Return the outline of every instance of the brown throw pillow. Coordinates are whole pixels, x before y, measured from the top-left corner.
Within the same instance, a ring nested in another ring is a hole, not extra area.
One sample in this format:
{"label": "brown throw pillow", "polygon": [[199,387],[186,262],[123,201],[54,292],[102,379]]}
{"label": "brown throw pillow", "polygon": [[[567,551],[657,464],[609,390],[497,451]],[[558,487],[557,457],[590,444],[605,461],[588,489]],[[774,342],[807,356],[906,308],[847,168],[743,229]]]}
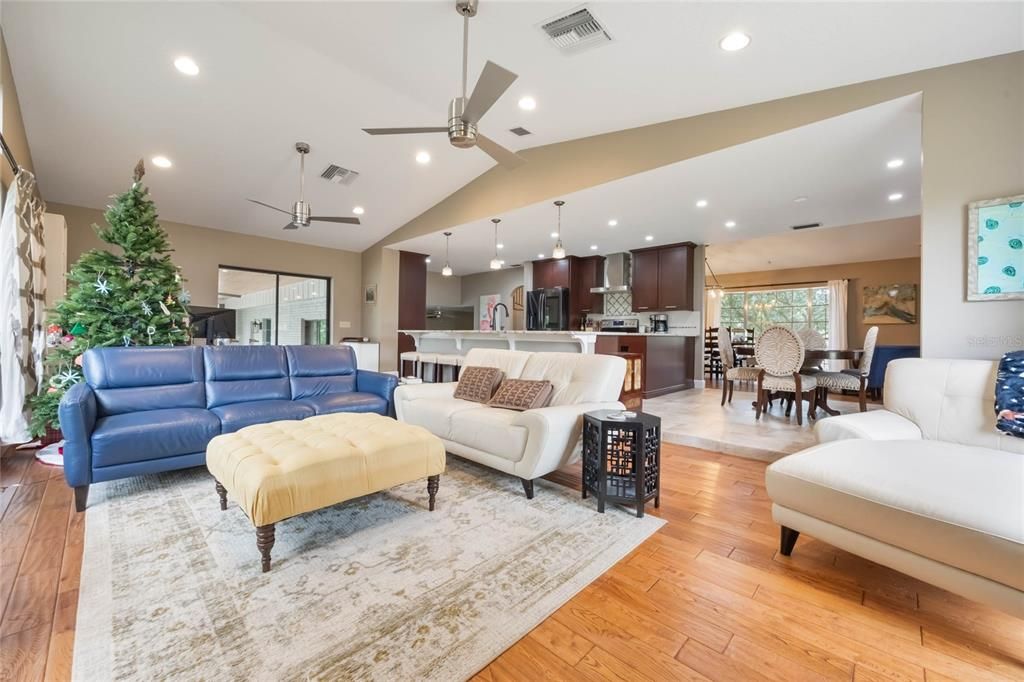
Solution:
{"label": "brown throw pillow", "polygon": [[539,408],[546,406],[552,397],[553,387],[549,380],[533,380],[507,379],[502,382],[493,398],[489,400],[488,406],[521,411]]}
{"label": "brown throw pillow", "polygon": [[468,366],[461,370],[458,383],[454,394],[455,398],[486,404],[491,398],[495,391],[501,383],[504,375],[500,369],[488,367]]}

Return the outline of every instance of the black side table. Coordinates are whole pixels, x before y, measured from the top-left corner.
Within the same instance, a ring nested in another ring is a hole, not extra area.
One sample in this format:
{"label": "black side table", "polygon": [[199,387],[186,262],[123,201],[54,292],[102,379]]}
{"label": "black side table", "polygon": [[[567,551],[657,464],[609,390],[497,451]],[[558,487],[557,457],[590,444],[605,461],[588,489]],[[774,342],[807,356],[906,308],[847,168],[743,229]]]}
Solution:
{"label": "black side table", "polygon": [[604,410],[586,413],[584,417],[582,466],[582,496],[585,500],[591,491],[598,497],[598,511],[604,514],[605,502],[635,505],[637,517],[643,517],[645,504],[653,498],[656,508],[660,506],[660,417],[638,412],[635,417],[624,420],[607,418],[618,411]]}

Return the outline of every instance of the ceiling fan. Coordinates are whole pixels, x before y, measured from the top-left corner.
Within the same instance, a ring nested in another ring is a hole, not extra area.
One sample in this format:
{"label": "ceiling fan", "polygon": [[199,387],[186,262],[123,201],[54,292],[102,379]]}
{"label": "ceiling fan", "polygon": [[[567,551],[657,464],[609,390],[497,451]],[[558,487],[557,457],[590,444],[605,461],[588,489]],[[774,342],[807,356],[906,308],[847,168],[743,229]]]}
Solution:
{"label": "ceiling fan", "polygon": [[312,221],[328,222],[360,225],[360,220],[356,217],[320,216],[312,216],[309,204],[304,201],[304,156],[310,152],[310,144],[303,142],[297,142],[294,147],[300,155],[300,196],[298,201],[294,203],[290,212],[254,199],[246,199],[251,202],[291,216],[291,222],[285,225],[283,229],[289,230],[301,227],[308,227]]}
{"label": "ceiling fan", "polygon": [[513,168],[524,163],[525,159],[478,132],[478,122],[519,76],[488,60],[471,95],[467,99],[467,80],[469,19],[477,14],[478,0],[456,0],[456,10],[463,18],[462,89],[462,95],[450,101],[447,126],[395,128],[363,128],[369,135],[384,135],[434,133],[447,133],[451,144],[458,148],[470,148],[476,146],[507,168]]}

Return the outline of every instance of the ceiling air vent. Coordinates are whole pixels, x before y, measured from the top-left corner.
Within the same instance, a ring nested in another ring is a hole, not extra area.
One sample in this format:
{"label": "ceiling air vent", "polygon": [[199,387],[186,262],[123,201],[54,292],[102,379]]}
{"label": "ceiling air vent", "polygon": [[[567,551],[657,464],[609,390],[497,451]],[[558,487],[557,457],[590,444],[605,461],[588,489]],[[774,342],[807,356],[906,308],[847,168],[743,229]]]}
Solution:
{"label": "ceiling air vent", "polygon": [[604,27],[586,6],[581,6],[571,11],[548,20],[540,26],[555,46],[565,53],[574,53],[609,42],[613,40]]}
{"label": "ceiling air vent", "polygon": [[523,136],[530,135],[531,131],[528,130],[521,126],[510,129],[510,132],[518,136]]}
{"label": "ceiling air vent", "polygon": [[816,223],[811,223],[791,226],[791,229],[796,230],[800,230],[816,228],[821,226],[821,222],[814,222]]}
{"label": "ceiling air vent", "polygon": [[359,176],[358,172],[332,164],[321,173],[322,178],[336,184],[347,186],[351,185]]}

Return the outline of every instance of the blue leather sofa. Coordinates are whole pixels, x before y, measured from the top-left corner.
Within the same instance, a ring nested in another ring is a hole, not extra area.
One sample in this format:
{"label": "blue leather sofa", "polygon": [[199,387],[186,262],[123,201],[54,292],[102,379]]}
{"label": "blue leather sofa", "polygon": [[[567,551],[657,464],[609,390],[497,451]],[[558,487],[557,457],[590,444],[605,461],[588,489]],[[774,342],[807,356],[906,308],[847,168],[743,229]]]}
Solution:
{"label": "blue leather sofa", "polygon": [[76,509],[84,511],[90,483],[204,465],[206,446],[213,437],[254,424],[280,420],[296,420],[315,415],[342,412],[373,412],[385,415],[393,414],[393,394],[399,380],[394,376],[357,369],[353,350],[346,346],[208,346],[202,347],[92,348],[83,357],[84,381],[71,388],[60,401],[59,418],[64,437],[65,479],[75,489]]}

